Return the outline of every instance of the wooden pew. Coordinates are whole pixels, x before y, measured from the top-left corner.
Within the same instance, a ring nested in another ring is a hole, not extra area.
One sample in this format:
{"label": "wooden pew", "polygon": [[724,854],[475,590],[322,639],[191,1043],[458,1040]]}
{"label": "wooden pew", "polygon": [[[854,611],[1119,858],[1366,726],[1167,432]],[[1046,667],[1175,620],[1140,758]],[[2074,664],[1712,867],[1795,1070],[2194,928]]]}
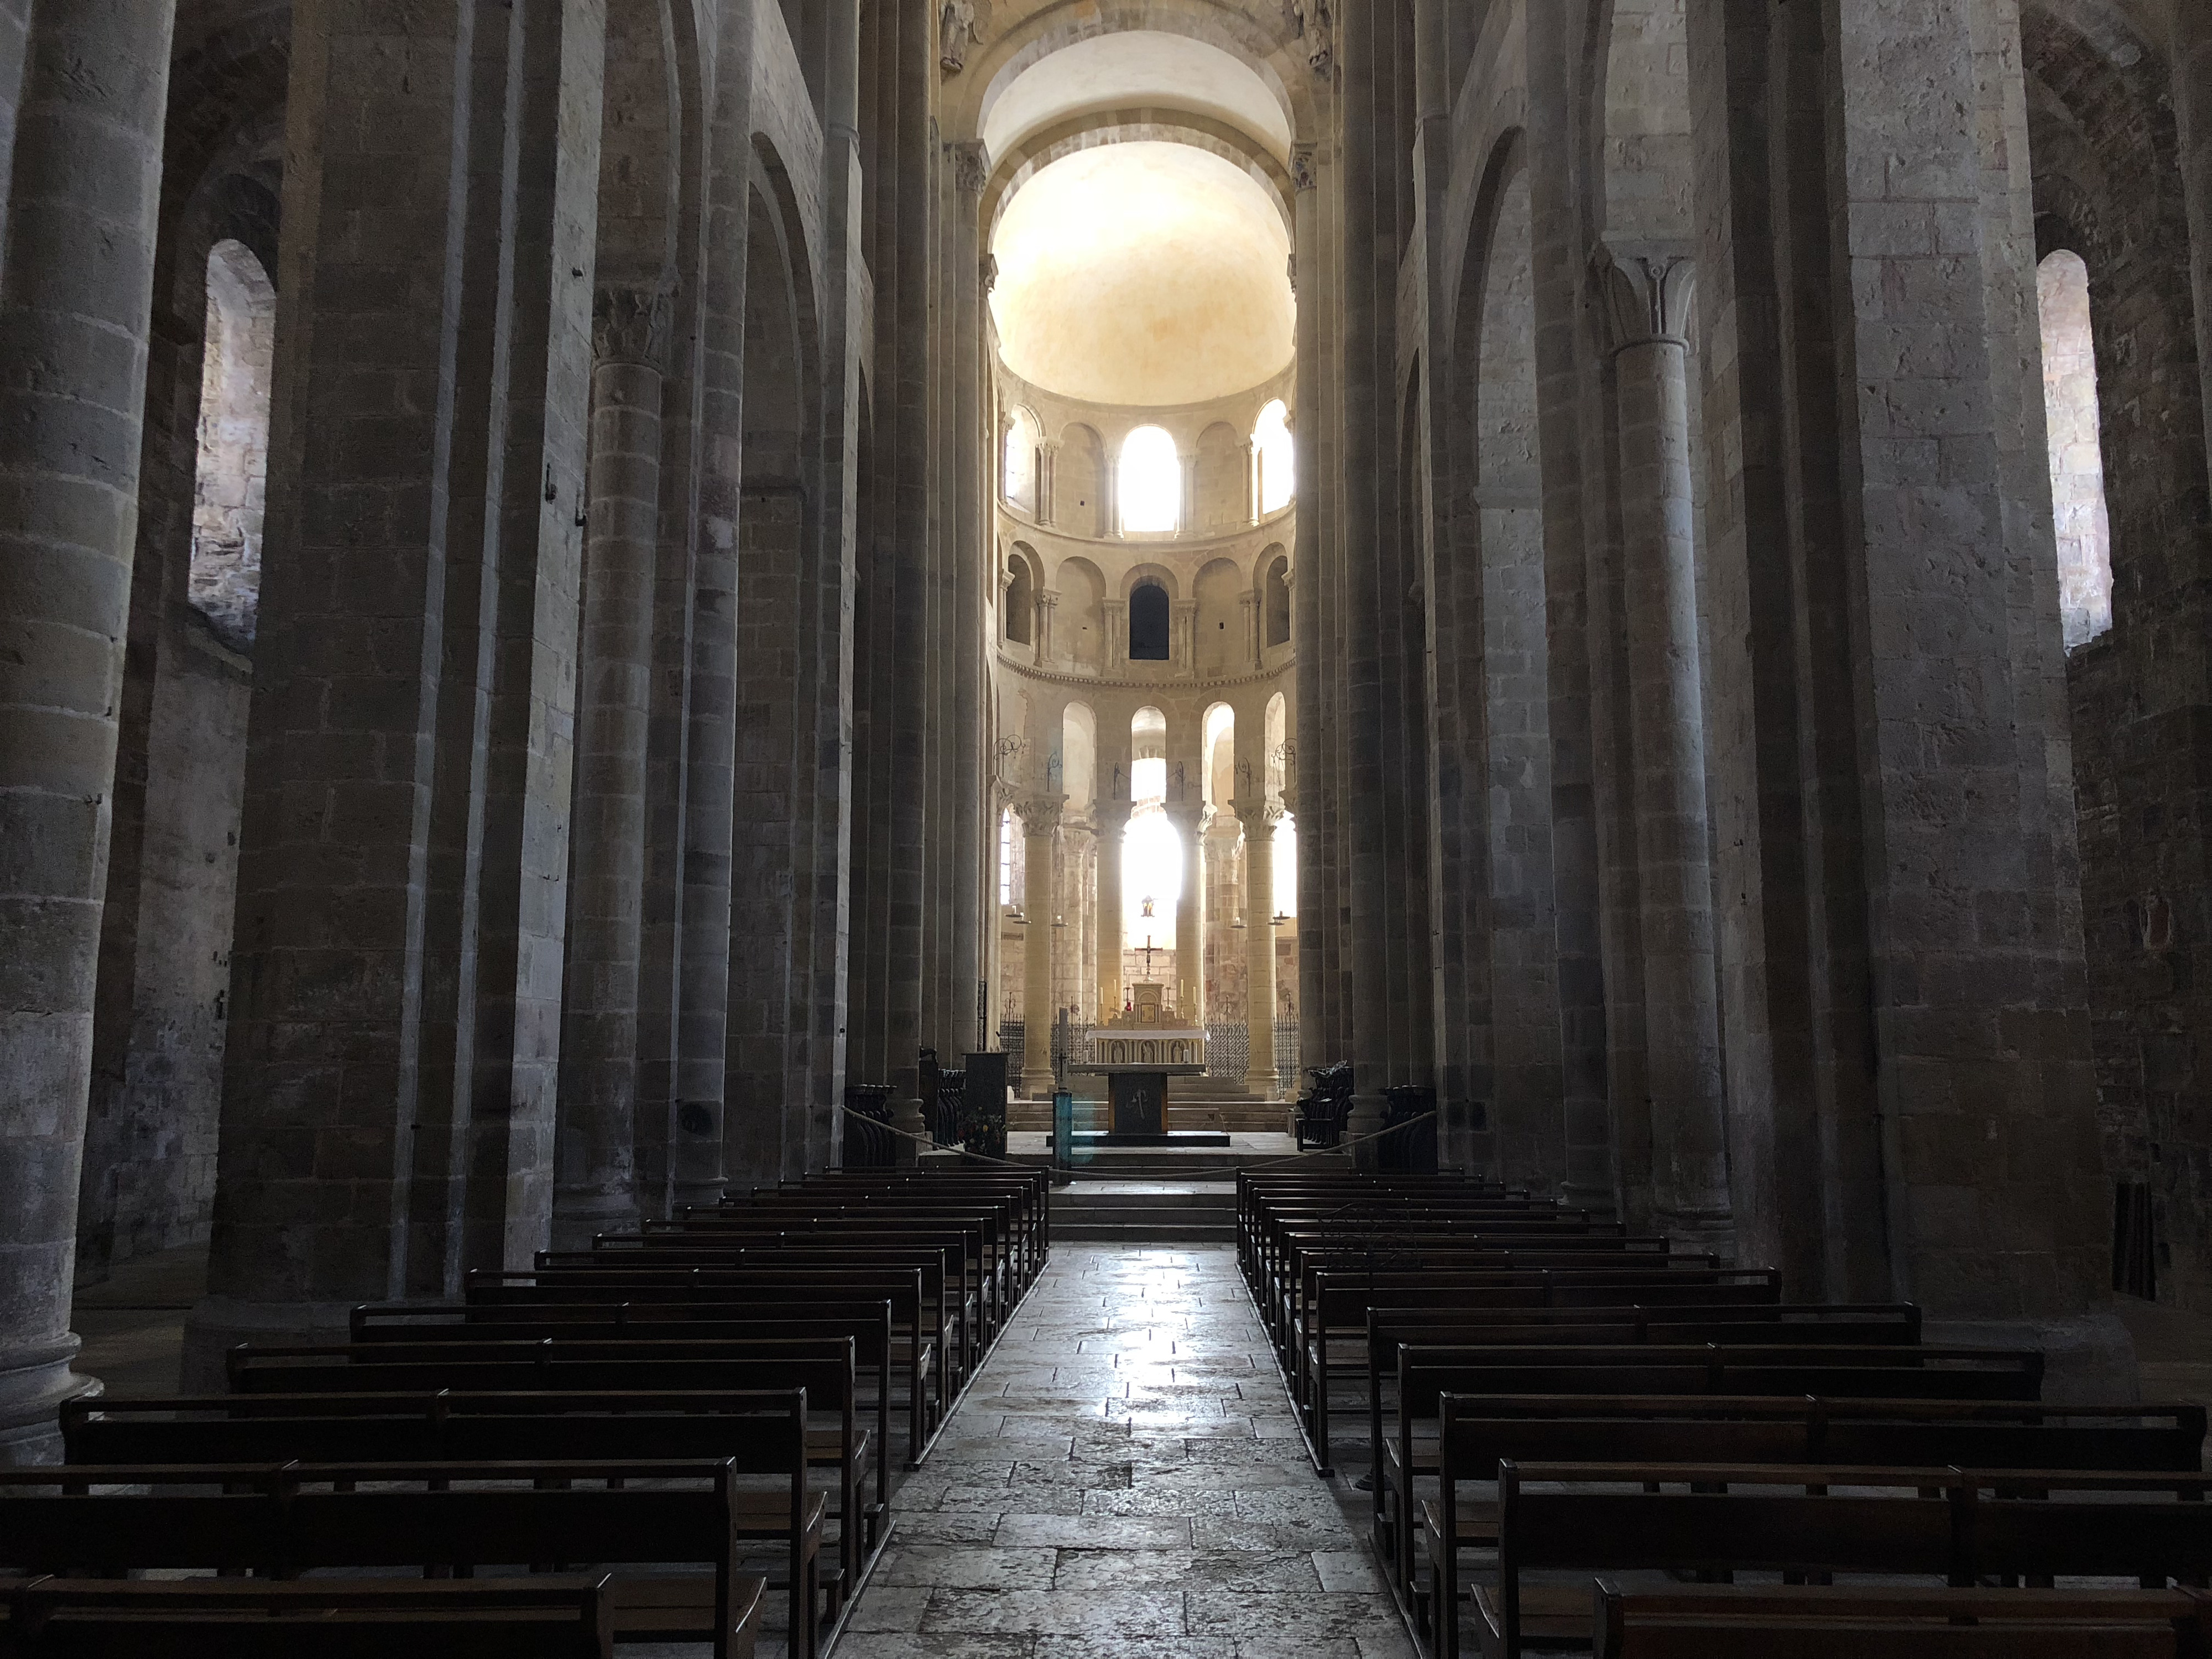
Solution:
{"label": "wooden pew", "polygon": [[1919,1346],[1904,1348],[1705,1345],[1698,1346],[1437,1346],[1397,1344],[1397,1403],[1395,1428],[1386,1437],[1380,1414],[1370,1421],[1374,1464],[1374,1523],[1378,1543],[1393,1562],[1401,1596],[1410,1600],[1414,1557],[1415,1424],[1440,1417],[1443,1395],[1708,1395],[2031,1401],[2039,1399],[2045,1360],[2040,1352]]}
{"label": "wooden pew", "polygon": [[[0,1566],[60,1577],[112,1577],[141,1570],[246,1571],[282,1580],[323,1570],[388,1569],[448,1571],[554,1561],[591,1561],[611,1569],[615,1640],[711,1642],[716,1659],[746,1659],[757,1631],[764,1582],[738,1570],[751,1516],[790,1519],[787,1493],[744,1493],[730,1463],[653,1461],[609,1463],[550,1461],[498,1464],[61,1467],[0,1468]],[[811,1497],[802,1525],[819,1532],[819,1499]],[[374,1492],[347,1489],[378,1482]]]}
{"label": "wooden pew", "polygon": [[1438,1496],[1419,1504],[1417,1560],[1428,1564],[1433,1589],[1427,1600],[1435,1618],[1447,1618],[1458,1603],[1459,1551],[1494,1547],[1500,1521],[1498,1501],[1461,1498],[1460,1485],[1495,1481],[1500,1464],[1674,1462],[1741,1465],[1971,1468],[1984,1469],[2193,1472],[2201,1468],[2207,1413],[2197,1407],[2072,1407],[1948,1401],[1747,1397],[1692,1399],[1645,1396],[1619,1399],[1447,1395],[1442,1401],[1443,1429],[1437,1449]]}
{"label": "wooden pew", "polygon": [[824,1201],[836,1205],[896,1206],[909,1201],[942,1203],[963,1200],[995,1206],[1006,1218],[1019,1285],[1024,1291],[1042,1269],[1049,1250],[1049,1185],[1044,1181],[904,1175],[896,1171],[848,1171],[794,1185],[728,1193],[718,1204],[685,1206],[677,1218],[709,1220],[775,1201]]}
{"label": "wooden pew", "polygon": [[734,1220],[709,1232],[657,1234],[649,1241],[641,1235],[602,1235],[591,1251],[580,1253],[540,1252],[535,1266],[574,1266],[576,1255],[629,1265],[659,1258],[709,1266],[719,1255],[772,1248],[834,1249],[851,1259],[895,1259],[902,1249],[943,1251],[947,1275],[961,1286],[964,1315],[959,1358],[963,1379],[971,1373],[996,1333],[999,1311],[986,1266],[982,1228],[951,1223],[919,1224],[900,1218],[842,1223],[833,1230],[769,1218],[755,1224]]}
{"label": "wooden pew", "polygon": [[[628,1311],[623,1317],[641,1321],[661,1316],[679,1317],[694,1306],[708,1311],[725,1302],[809,1304],[853,1297],[883,1297],[890,1306],[893,1331],[904,1346],[908,1409],[908,1468],[917,1468],[948,1409],[951,1393],[945,1333],[948,1311],[940,1295],[925,1291],[925,1269],[884,1267],[788,1267],[763,1262],[727,1269],[674,1267],[622,1274],[601,1271],[472,1270],[464,1280],[465,1318],[490,1317],[534,1306],[601,1304]],[[422,1304],[396,1304],[356,1310],[356,1320],[404,1323]]]}
{"label": "wooden pew", "polygon": [[1690,1265],[1675,1257],[1662,1264],[1583,1261],[1573,1267],[1504,1272],[1463,1269],[1449,1262],[1414,1272],[1382,1268],[1310,1257],[1299,1280],[1289,1319],[1290,1340],[1282,1346],[1286,1370],[1293,1365],[1290,1357],[1325,1337],[1337,1340],[1340,1331],[1353,1339],[1345,1352],[1355,1362],[1366,1337],[1367,1307],[1498,1309],[1601,1308],[1626,1305],[1780,1306],[1779,1275],[1770,1272]]}
{"label": "wooden pew", "polygon": [[854,1197],[834,1206],[811,1195],[805,1200],[773,1195],[744,1208],[691,1208],[676,1219],[645,1222],[635,1233],[603,1234],[596,1243],[608,1249],[635,1242],[652,1245],[680,1244],[702,1239],[715,1242],[771,1232],[842,1237],[859,1241],[893,1230],[953,1228],[974,1231],[975,1272],[994,1315],[994,1332],[1027,1287],[1022,1269],[1027,1255],[1016,1237],[1011,1206],[987,1206],[975,1200],[954,1197],[905,1198]]}
{"label": "wooden pew", "polygon": [[[1619,1306],[1520,1310],[1372,1307],[1365,1309],[1364,1375],[1370,1387],[1394,1369],[1395,1346],[1406,1341],[1439,1346],[1634,1346],[1754,1345],[1913,1346],[1921,1340],[1920,1310],[1908,1304],[1855,1306],[1811,1304],[1663,1305],[1651,1308],[1630,1300]],[[1324,1474],[1328,1468],[1331,1374],[1327,1346],[1318,1339],[1307,1346],[1307,1375],[1299,1387],[1312,1449]],[[1364,1402],[1370,1425],[1378,1419],[1382,1402],[1371,1391]]]}
{"label": "wooden pew", "polygon": [[856,1344],[848,1337],[690,1342],[550,1340],[532,1342],[462,1341],[354,1345],[236,1345],[225,1356],[232,1393],[313,1395],[559,1392],[562,1394],[804,1389],[812,1408],[836,1417],[841,1594],[860,1581],[865,1518],[860,1481],[861,1448],[857,1415]]}
{"label": "wooden pew", "polygon": [[200,1396],[112,1401],[101,1398],[66,1402],[60,1418],[66,1462],[89,1466],[263,1464],[292,1462],[326,1465],[684,1461],[730,1464],[738,1474],[775,1475],[787,1488],[783,1508],[738,1517],[738,1536],[787,1540],[792,1629],[810,1643],[819,1630],[819,1528],[782,1523],[819,1509],[808,1497],[807,1397],[804,1389],[768,1391],[544,1393],[440,1393],[414,1397],[386,1394]]}
{"label": "wooden pew", "polygon": [[1917,1590],[1870,1587],[1693,1588],[1629,1590],[1601,1577],[1595,1588],[1595,1659],[2201,1659],[2206,1650],[2208,1597],[2196,1590]]}
{"label": "wooden pew", "polygon": [[1372,1306],[1410,1312],[1425,1310],[1470,1316],[1484,1313],[1530,1323],[1532,1316],[1551,1316],[1552,1310],[1665,1306],[1781,1307],[1778,1277],[1721,1268],[1587,1267],[1578,1273],[1556,1271],[1512,1276],[1450,1270],[1374,1272],[1329,1264],[1310,1265],[1297,1285],[1284,1358],[1302,1399],[1323,1364],[1358,1363],[1367,1336],[1367,1310]]}
{"label": "wooden pew", "polygon": [[[536,1282],[578,1282],[578,1275],[665,1276],[763,1270],[779,1273],[799,1270],[855,1275],[889,1269],[920,1271],[925,1302],[933,1307],[939,1370],[941,1410],[949,1413],[972,1367],[980,1327],[975,1297],[966,1289],[957,1247],[915,1249],[875,1244],[865,1249],[824,1243],[797,1243],[781,1239],[693,1250],[538,1251],[528,1273]],[[474,1287],[484,1281],[473,1273],[464,1285],[471,1303],[478,1299]],[[692,1283],[703,1285],[711,1281],[696,1276]]]}
{"label": "wooden pew", "polygon": [[521,1578],[437,1581],[341,1578],[280,1582],[231,1578],[140,1582],[40,1577],[0,1586],[0,1651],[13,1659],[295,1659],[310,1649],[318,1659],[385,1659],[402,1650],[412,1659],[612,1659],[616,1608],[611,1578],[604,1573]]}
{"label": "wooden pew", "polygon": [[[1591,1588],[1523,1584],[1525,1573],[1641,1569],[1674,1572],[1905,1575],[1968,1588],[1987,1577],[2125,1576],[2160,1588],[2170,1578],[2202,1583],[2212,1571],[2212,1505],[2202,1501],[2212,1475],[2150,1474],[1643,1463],[1523,1464],[1501,1463],[1498,1588],[1477,1587],[1474,1625],[1486,1659],[1518,1659],[1530,1636],[1553,1645],[1589,1643],[1593,1608]],[[2014,1486],[2079,1496],[2009,1498],[1993,1495]],[[1443,1609],[1449,1631],[1456,1610]]]}
{"label": "wooden pew", "polygon": [[[888,1303],[821,1304],[799,1310],[786,1304],[725,1310],[727,1316],[630,1320],[610,1317],[605,1304],[550,1304],[539,1310],[496,1310],[507,1316],[495,1323],[468,1319],[465,1307],[439,1310],[447,1318],[426,1318],[419,1307],[406,1322],[377,1320],[369,1309],[356,1309],[351,1322],[355,1347],[422,1342],[627,1341],[708,1343],[750,1340],[782,1340],[851,1337],[855,1344],[859,1384],[855,1411],[875,1406],[875,1426],[860,1428],[849,1449],[834,1428],[811,1431],[810,1460],[817,1467],[836,1468],[838,1457],[848,1449],[856,1462],[848,1477],[860,1483],[872,1471],[875,1498],[864,1504],[870,1547],[880,1534],[890,1494],[889,1430],[894,1353]],[[697,1310],[664,1309],[671,1316]]]}

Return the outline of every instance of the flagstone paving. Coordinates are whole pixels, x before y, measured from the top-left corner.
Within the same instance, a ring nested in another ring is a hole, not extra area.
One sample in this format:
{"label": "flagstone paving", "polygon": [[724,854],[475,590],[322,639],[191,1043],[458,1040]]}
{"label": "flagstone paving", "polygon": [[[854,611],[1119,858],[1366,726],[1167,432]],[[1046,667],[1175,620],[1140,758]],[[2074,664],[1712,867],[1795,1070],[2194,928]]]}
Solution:
{"label": "flagstone paving", "polygon": [[1060,1245],[927,1463],[896,1493],[897,1528],[837,1650],[837,1659],[1412,1659],[1413,1651],[1376,1568],[1332,1486],[1313,1474],[1263,1331],[1227,1249],[1146,1249]]}

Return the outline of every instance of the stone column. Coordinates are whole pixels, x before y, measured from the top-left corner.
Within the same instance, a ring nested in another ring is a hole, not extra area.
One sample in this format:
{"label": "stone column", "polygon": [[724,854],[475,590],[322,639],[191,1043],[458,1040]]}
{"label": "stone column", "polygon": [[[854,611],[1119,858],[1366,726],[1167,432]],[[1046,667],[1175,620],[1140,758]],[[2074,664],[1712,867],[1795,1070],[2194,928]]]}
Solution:
{"label": "stone column", "polygon": [[1677,1237],[1725,1234],[1729,1226],[1725,1115],[1718,1034],[1687,392],[1686,331],[1694,281],[1692,262],[1671,252],[1619,251],[1603,275],[1619,392],[1623,581],[1639,923],[1644,970],[1653,1212],[1657,1225]]}
{"label": "stone column", "polygon": [[187,1327],[186,1386],[219,1379],[221,1352],[236,1340],[340,1333],[349,1304],[399,1294],[408,1284],[406,1201],[422,1090],[425,933],[455,423],[446,416],[468,307],[463,264],[476,5],[437,0],[393,16],[322,0],[295,6],[270,465],[268,535],[246,764],[210,1289]]}
{"label": "stone column", "polygon": [[1102,670],[1109,678],[1121,674],[1128,660],[1127,601],[1109,599],[1103,605],[1107,638]]}
{"label": "stone column", "polygon": [[[2176,6],[2172,57],[2175,114],[2188,225],[2202,398],[2209,412],[2212,410],[2212,9],[2197,3]],[[2208,453],[2212,455],[2212,418],[2205,422]]]}
{"label": "stone column", "polygon": [[1274,1023],[1276,993],[1273,913],[1273,844],[1276,830],[1285,815],[1282,806],[1262,798],[1249,805],[1241,799],[1235,805],[1244,837],[1244,908],[1249,1052],[1246,1086],[1264,1099],[1274,1099],[1279,1088],[1274,1061]]}
{"label": "stone column", "polygon": [[[956,147],[951,250],[953,409],[951,442],[957,485],[951,556],[953,615],[949,776],[949,974],[950,1015],[940,1026],[963,1042],[986,1035],[977,1030],[977,988],[982,975],[986,866],[994,841],[983,821],[986,770],[982,751],[985,658],[983,576],[990,562],[993,458],[981,453],[988,387],[983,313],[985,288],[994,267],[987,265],[980,221],[981,198],[988,178],[988,155],[979,143]],[[1042,606],[1033,627],[1037,663],[1045,662],[1047,611]]]}
{"label": "stone column", "polygon": [[0,285],[0,465],[8,508],[0,517],[0,1462],[42,1462],[57,1455],[55,1413],[61,1401],[95,1386],[70,1370],[80,1342],[70,1328],[79,1179],[89,1084],[94,997],[134,543],[164,117],[174,7],[155,0],[81,0],[40,9],[27,38]]}
{"label": "stone column", "polygon": [[1054,658],[1054,627],[1059,595],[1054,589],[1040,589],[1037,593],[1034,634],[1036,644],[1036,661],[1039,666],[1048,665]]}
{"label": "stone column", "polygon": [[1097,840],[1097,953],[1096,967],[1096,997],[1098,1018],[1102,1023],[1117,1017],[1124,1005],[1125,897],[1122,876],[1126,832],[1132,809],[1128,801],[1101,800],[1094,804],[1092,813]]}
{"label": "stone column", "polygon": [[656,279],[640,285],[601,284],[595,301],[592,430],[580,662],[568,961],[556,1154],[555,1248],[584,1248],[593,1232],[634,1226],[640,1212],[635,1178],[638,1002],[652,641],[659,529],[661,401],[672,310],[671,284]]}
{"label": "stone column", "polygon": [[1047,437],[1038,446],[1038,474],[1036,486],[1036,520],[1041,526],[1050,526],[1057,524],[1057,460],[1061,447],[1060,440]]}
{"label": "stone column", "polygon": [[1197,606],[1195,600],[1186,599],[1172,601],[1171,617],[1170,665],[1172,672],[1180,678],[1192,678],[1195,672],[1195,623]]}
{"label": "stone column", "polygon": [[1054,1085],[1050,1042],[1053,1021],[1052,955],[1056,889],[1054,854],[1065,796],[1056,795],[1028,799],[1015,805],[1024,830],[1024,911],[1029,923],[1024,942],[1023,1013],[1024,1026],[1024,1056],[1019,1092],[1026,1099],[1049,1099]]}
{"label": "stone column", "polygon": [[1182,852],[1182,889],[1176,919],[1176,1005],[1180,1025],[1195,1030],[1204,1024],[1202,1000],[1203,969],[1204,837],[1210,824],[1211,810],[1201,804],[1194,781],[1188,801],[1169,800],[1166,813],[1177,832]]}

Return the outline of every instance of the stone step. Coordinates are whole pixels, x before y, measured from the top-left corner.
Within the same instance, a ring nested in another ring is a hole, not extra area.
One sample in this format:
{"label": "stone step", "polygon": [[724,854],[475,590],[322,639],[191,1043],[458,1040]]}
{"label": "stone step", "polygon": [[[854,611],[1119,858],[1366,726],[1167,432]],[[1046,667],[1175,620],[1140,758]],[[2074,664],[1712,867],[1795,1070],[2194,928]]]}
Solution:
{"label": "stone step", "polygon": [[1054,1191],[1052,1200],[1054,1213],[1159,1209],[1212,1210],[1233,1214],[1235,1207],[1234,1188],[1224,1184],[1182,1190],[1162,1189],[1138,1191],[1097,1190],[1079,1182]]}
{"label": "stone step", "polygon": [[[1170,1129],[1224,1132],[1234,1133],[1286,1133],[1292,1109],[1283,1104],[1247,1100],[1170,1103],[1168,1114]],[[1008,1116],[1009,1132],[1049,1133],[1053,1126],[1050,1102],[1015,1101],[1010,1104]],[[1073,1121],[1076,1130],[1104,1130],[1109,1126],[1106,1104],[1076,1101]]]}
{"label": "stone step", "polygon": [[1173,1244],[1232,1244],[1235,1241],[1234,1225],[1190,1223],[1174,1225],[1103,1224],[1075,1224],[1065,1228],[1055,1223],[1053,1240],[1061,1244],[1117,1244],[1129,1246]]}

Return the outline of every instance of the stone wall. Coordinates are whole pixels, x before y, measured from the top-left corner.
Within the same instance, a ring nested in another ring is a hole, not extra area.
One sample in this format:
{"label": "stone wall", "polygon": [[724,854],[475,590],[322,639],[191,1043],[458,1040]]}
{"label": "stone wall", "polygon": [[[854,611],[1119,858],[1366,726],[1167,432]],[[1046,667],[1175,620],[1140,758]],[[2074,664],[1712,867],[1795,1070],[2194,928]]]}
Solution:
{"label": "stone wall", "polygon": [[176,606],[167,619],[152,700],[146,820],[135,877],[136,959],[119,1075],[96,1071],[78,1221],[78,1277],[89,1281],[137,1255],[206,1238],[214,1188],[251,665],[221,641],[197,611]]}
{"label": "stone wall", "polygon": [[2119,1183],[2147,1183],[2152,1194],[2157,1296],[2181,1306],[2212,1307],[2212,607],[2204,587],[2212,562],[2212,517],[2186,226],[2166,58],[2150,43],[2109,34],[2057,0],[2027,7],[2021,27],[2033,143],[2038,253],[2071,251],[2087,265],[2110,531],[2112,631],[2071,652],[2068,672],[2099,1122],[2108,1172]]}

